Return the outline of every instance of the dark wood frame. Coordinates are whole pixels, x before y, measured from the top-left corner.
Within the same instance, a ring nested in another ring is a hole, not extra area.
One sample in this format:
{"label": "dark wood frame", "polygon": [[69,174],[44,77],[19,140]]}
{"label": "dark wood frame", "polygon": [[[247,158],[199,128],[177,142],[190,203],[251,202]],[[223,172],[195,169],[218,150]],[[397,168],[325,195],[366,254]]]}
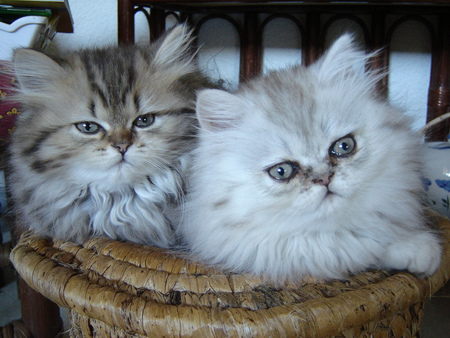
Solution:
{"label": "dark wood frame", "polygon": [[[400,20],[418,19],[428,23],[428,17],[433,17],[437,22],[436,29],[430,24],[432,44],[432,62],[428,101],[427,121],[450,111],[450,1],[446,0],[425,1],[421,0],[406,0],[339,1],[317,0],[303,1],[283,0],[281,5],[277,1],[261,0],[220,1],[212,0],[178,0],[174,1],[166,0],[149,1],[129,0],[118,0],[118,38],[120,44],[132,44],[134,40],[134,16],[137,11],[144,11],[149,23],[151,41],[155,40],[164,32],[166,16],[174,11],[179,12],[179,21],[187,21],[195,25],[219,15],[225,18],[231,13],[241,13],[244,17],[242,27],[237,27],[241,40],[241,52],[240,77],[241,81],[252,78],[261,72],[261,26],[258,20],[258,13],[271,13],[275,17],[283,16],[288,17],[293,13],[303,13],[307,17],[303,24],[303,63],[308,64],[314,61],[323,50],[324,40],[324,27],[320,17],[325,13],[339,16],[352,16],[363,13],[371,16],[370,27],[365,27],[367,47],[372,50],[387,46],[392,34],[392,26],[387,27],[386,16],[392,14],[400,15]],[[62,324],[57,306],[21,282],[21,298],[24,323],[36,338],[46,338],[58,335]],[[444,140],[449,130],[450,122],[443,122],[428,135],[429,140]],[[388,65],[388,49],[374,60],[374,67],[383,68]],[[381,93],[386,93],[387,82],[385,78],[379,85]],[[203,15],[202,21],[193,22],[193,14]]]}
{"label": "dark wood frame", "polygon": [[[118,40],[122,44],[130,44],[134,42],[134,16],[137,11],[145,12],[149,23],[150,39],[155,40],[164,32],[166,16],[175,11],[179,13],[181,21],[187,21],[197,27],[207,20],[220,16],[233,24],[240,35],[240,78],[242,82],[261,73],[262,30],[265,23],[258,20],[258,13],[271,13],[271,19],[278,17],[288,17],[299,25],[303,34],[303,64],[310,64],[323,52],[325,35],[329,23],[322,19],[325,14],[333,15],[332,20],[345,17],[356,20],[360,14],[370,15],[370,25],[361,24],[366,36],[366,42],[368,50],[376,50],[388,46],[395,27],[407,20],[416,20],[424,24],[430,33],[432,48],[432,60],[428,99],[427,122],[450,111],[450,24],[450,2],[446,0],[429,1],[417,0],[332,1],[324,0],[297,1],[293,0],[282,1],[254,0],[229,1],[223,0],[158,0],[152,1],[118,0],[119,20]],[[440,124],[427,134],[428,141],[445,140],[449,131],[450,124],[448,121]],[[374,61],[373,67],[387,69],[388,65],[389,48],[385,48]],[[243,17],[243,24],[239,25],[227,15],[239,12]],[[381,94],[387,94],[387,77],[378,84]],[[387,25],[386,17],[391,14],[398,15],[398,19],[393,24]],[[293,14],[303,14],[306,18],[301,24],[297,21]],[[201,19],[193,20],[200,15]]]}

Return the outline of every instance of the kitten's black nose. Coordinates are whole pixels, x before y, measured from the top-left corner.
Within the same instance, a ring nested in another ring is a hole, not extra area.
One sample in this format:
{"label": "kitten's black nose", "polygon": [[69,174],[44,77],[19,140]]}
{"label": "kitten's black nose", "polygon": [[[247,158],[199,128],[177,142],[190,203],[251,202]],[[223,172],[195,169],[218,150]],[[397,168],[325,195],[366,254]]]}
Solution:
{"label": "kitten's black nose", "polygon": [[126,152],[130,146],[130,144],[126,143],[117,143],[112,146],[117,149],[122,155],[123,156]]}
{"label": "kitten's black nose", "polygon": [[326,187],[328,187],[329,183],[330,183],[332,178],[334,175],[334,173],[328,173],[323,175],[322,175],[312,180],[314,182],[312,183],[323,185]]}

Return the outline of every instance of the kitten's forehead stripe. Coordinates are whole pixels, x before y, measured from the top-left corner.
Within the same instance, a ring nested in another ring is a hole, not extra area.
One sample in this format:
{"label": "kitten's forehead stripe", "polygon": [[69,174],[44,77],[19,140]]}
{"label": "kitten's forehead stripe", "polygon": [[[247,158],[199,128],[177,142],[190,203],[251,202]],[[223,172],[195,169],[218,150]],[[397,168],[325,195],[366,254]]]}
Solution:
{"label": "kitten's forehead stripe", "polygon": [[135,69],[131,66],[133,65],[129,65],[128,70],[128,84],[127,88],[129,92],[134,85],[135,81]]}
{"label": "kitten's forehead stripe", "polygon": [[[136,72],[133,59],[134,55],[126,50],[122,50],[122,55],[112,54],[110,50],[103,50],[93,54],[81,54],[81,60],[85,65],[85,69],[88,80],[93,93],[98,96],[105,108],[116,114],[121,114],[118,109],[124,105],[135,86],[136,76]],[[125,53],[127,57],[125,62],[124,58]]]}
{"label": "kitten's forehead stripe", "polygon": [[134,95],[133,100],[135,107],[135,108],[137,112],[140,111],[140,101],[138,92],[135,92]]}
{"label": "kitten's forehead stripe", "polygon": [[90,106],[90,111],[94,117],[97,117],[95,109],[96,109],[95,103],[94,100],[92,100]]}
{"label": "kitten's forehead stripe", "polygon": [[103,91],[98,84],[94,83],[91,83],[91,86],[92,92],[96,94],[100,99],[105,107],[108,107],[108,100],[105,93]]}

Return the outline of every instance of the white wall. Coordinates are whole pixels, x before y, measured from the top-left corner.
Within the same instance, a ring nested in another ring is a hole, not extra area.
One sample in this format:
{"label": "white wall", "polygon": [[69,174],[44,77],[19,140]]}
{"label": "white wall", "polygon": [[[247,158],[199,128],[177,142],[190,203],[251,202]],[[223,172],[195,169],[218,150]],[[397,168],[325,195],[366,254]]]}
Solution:
{"label": "white wall", "polygon": [[[406,21],[394,35],[391,47],[391,66],[389,80],[389,97],[392,103],[405,109],[413,118],[417,129],[425,124],[431,59],[429,41],[425,30]],[[94,1],[84,0],[69,0],[74,22],[74,33],[70,34],[58,33],[49,46],[50,51],[61,51],[65,52],[82,47],[100,46],[117,43],[117,0]],[[199,55],[199,63],[202,69],[213,78],[223,80],[229,89],[236,89],[238,80],[239,62],[237,34],[231,34],[227,23],[222,20],[215,20],[204,25],[205,29],[200,32],[199,41],[203,45]],[[265,51],[263,56],[264,70],[278,68],[288,64],[299,62],[301,58],[300,37],[297,33],[285,29],[291,24],[286,20],[280,19],[272,22],[264,36]],[[143,15],[139,13],[136,17],[136,41],[148,40],[148,27]],[[341,22],[330,35],[330,39],[344,29],[346,22]],[[279,41],[292,41],[292,37],[298,38],[296,42],[283,45]],[[279,34],[283,34],[286,38],[281,39]]]}
{"label": "white wall", "polygon": [[74,33],[57,33],[49,47],[50,50],[57,49],[64,51],[88,46],[96,46],[117,43],[117,0],[92,1],[88,0],[69,0],[69,4],[72,14],[74,23]]}

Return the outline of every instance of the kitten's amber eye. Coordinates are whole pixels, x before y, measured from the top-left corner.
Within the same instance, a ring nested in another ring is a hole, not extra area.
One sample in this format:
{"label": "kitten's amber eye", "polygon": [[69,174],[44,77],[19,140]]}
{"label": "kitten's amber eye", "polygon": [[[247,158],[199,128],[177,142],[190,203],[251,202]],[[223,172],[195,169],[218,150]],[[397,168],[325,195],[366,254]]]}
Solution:
{"label": "kitten's amber eye", "polygon": [[94,134],[100,131],[102,127],[98,124],[94,122],[79,122],[81,123],[76,123],[75,125],[80,132],[88,134]]}
{"label": "kitten's amber eye", "polygon": [[268,173],[273,179],[278,180],[287,180],[291,178],[295,175],[297,171],[297,167],[294,163],[288,162],[284,162],[275,165],[272,167],[268,169]]}
{"label": "kitten's amber eye", "polygon": [[155,118],[156,117],[152,114],[146,114],[137,117],[133,124],[138,127],[140,128],[144,128],[149,126],[154,122]]}
{"label": "kitten's amber eye", "polygon": [[356,147],[356,143],[355,139],[351,136],[345,136],[332,144],[329,150],[330,155],[336,157],[341,157],[349,155],[354,151]]}

